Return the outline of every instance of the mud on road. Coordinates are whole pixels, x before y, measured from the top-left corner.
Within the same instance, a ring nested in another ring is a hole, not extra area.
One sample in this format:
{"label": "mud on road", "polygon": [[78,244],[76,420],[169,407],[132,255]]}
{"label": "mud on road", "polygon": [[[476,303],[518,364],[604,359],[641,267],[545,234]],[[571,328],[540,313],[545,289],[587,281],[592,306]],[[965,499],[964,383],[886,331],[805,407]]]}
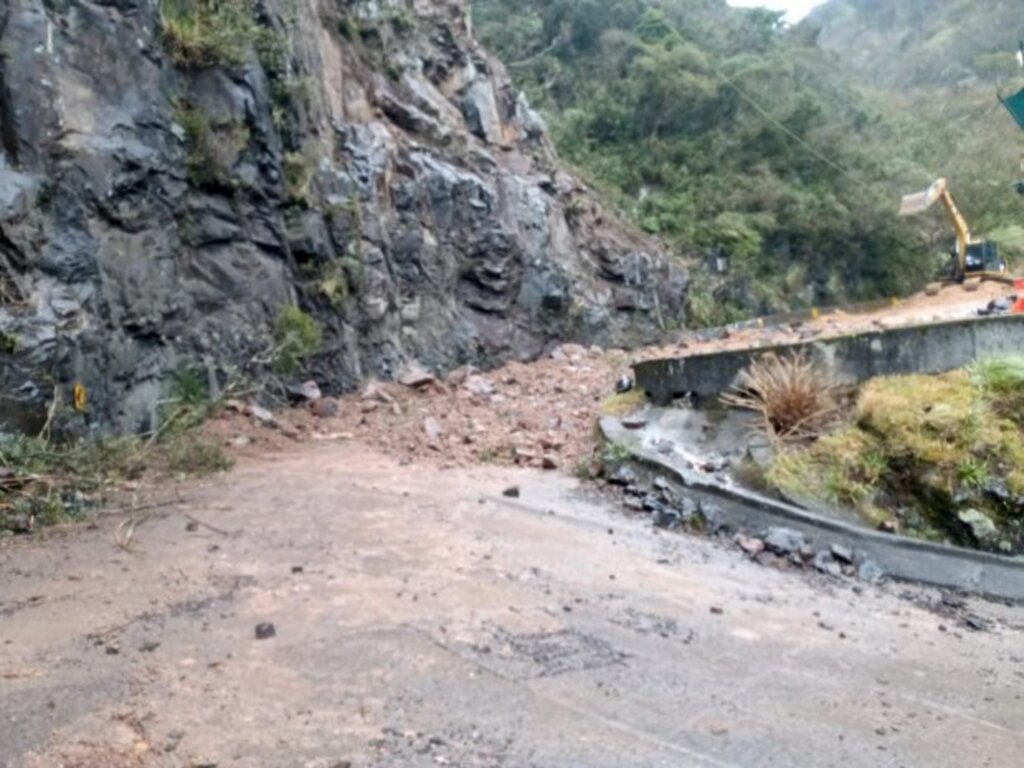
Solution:
{"label": "mud on road", "polygon": [[[488,466],[446,469],[425,459],[403,467],[399,458],[345,442],[313,445],[251,459],[213,484],[183,488],[180,505],[159,508],[140,526],[131,552],[112,545],[117,516],[101,517],[94,525],[3,544],[0,556],[0,764],[11,768],[166,766],[353,768],[449,766],[527,768],[655,766],[1017,766],[1024,749],[1024,610],[978,602],[970,607],[992,621],[990,631],[974,634],[900,596],[904,586],[855,587],[764,569],[712,541],[652,530],[649,520],[628,517],[563,475],[535,470]],[[273,636],[257,639],[259,624],[273,624]],[[515,483],[519,498],[501,494]]]}

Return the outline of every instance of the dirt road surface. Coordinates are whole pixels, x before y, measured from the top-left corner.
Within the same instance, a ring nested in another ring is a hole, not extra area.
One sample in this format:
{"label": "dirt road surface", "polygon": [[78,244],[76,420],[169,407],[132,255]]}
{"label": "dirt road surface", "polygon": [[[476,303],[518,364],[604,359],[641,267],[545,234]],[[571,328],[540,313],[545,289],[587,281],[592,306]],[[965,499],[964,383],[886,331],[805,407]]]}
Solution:
{"label": "dirt road surface", "polygon": [[[536,470],[496,467],[440,469],[426,462],[407,466],[355,443],[311,445],[244,462],[231,474],[182,491],[182,505],[158,508],[138,528],[131,552],[113,546],[112,533],[121,517],[0,546],[0,764],[7,766],[355,768],[448,766],[521,768],[929,766],[1014,768],[1024,753],[1024,610],[978,602],[970,607],[993,621],[990,631],[974,633],[914,605],[898,584],[864,589],[763,569],[732,549],[699,538],[653,531],[648,521],[626,516],[569,478]],[[272,622],[275,636],[257,640],[255,626]],[[502,496],[512,483],[522,489],[518,499]]]}

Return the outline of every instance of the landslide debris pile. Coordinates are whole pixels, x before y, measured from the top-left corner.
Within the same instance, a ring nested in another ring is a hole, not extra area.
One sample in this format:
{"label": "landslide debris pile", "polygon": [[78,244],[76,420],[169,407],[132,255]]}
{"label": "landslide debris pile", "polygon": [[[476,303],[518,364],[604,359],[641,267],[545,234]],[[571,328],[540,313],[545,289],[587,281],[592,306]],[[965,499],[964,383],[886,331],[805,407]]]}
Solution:
{"label": "landslide debris pile", "polygon": [[297,303],[319,330],[317,349],[302,361],[329,392],[352,389],[367,378],[391,379],[413,358],[435,371],[535,357],[558,340],[635,345],[682,321],[687,280],[655,246],[601,211],[583,185],[559,167],[542,122],[472,35],[463,0],[297,0],[169,0],[104,4],[27,2],[0,5],[0,362],[0,429],[37,433],[54,398],[70,404],[75,382],[88,391],[88,405],[76,413],[62,407],[57,426],[73,433],[156,430],[161,405],[176,371],[200,367],[213,397],[242,368],[268,358],[281,314]]}
{"label": "landslide debris pile", "polygon": [[867,382],[859,392],[850,422],[804,447],[785,450],[776,456],[766,476],[770,483],[793,499],[855,507],[871,522],[889,530],[1007,554],[1024,552],[1024,358],[1017,356],[983,361],[970,370],[935,376],[884,377]]}
{"label": "landslide debris pile", "polygon": [[234,408],[249,418],[241,419],[229,413],[208,427],[227,445],[262,450],[268,445],[287,444],[295,440],[355,439],[405,463],[428,461],[447,467],[483,464],[512,465],[584,473],[596,470],[594,424],[598,416],[624,399],[643,400],[642,392],[615,396],[616,382],[628,374],[630,358],[625,352],[568,344],[559,346],[544,358],[528,363],[511,362],[488,372],[464,365],[442,379],[415,367],[402,372],[397,382],[372,381],[338,400],[328,397],[311,400],[270,423],[253,415],[250,408]]}

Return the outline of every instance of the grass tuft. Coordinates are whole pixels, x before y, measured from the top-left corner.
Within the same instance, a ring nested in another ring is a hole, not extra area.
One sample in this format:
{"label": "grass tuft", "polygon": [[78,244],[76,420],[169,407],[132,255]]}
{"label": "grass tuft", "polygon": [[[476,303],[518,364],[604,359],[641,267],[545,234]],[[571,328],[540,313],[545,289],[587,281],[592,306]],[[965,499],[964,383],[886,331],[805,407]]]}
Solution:
{"label": "grass tuft", "polygon": [[183,68],[200,69],[218,66],[240,67],[244,63],[247,50],[256,41],[258,28],[253,19],[250,0],[161,0],[161,39],[166,52],[175,65]]}
{"label": "grass tuft", "polygon": [[642,408],[647,402],[647,396],[645,391],[641,389],[634,389],[625,393],[617,393],[610,396],[601,403],[600,411],[603,416],[623,417],[633,413]]}
{"label": "grass tuft", "polygon": [[314,319],[297,307],[285,306],[279,313],[274,327],[275,351],[273,366],[278,373],[291,374],[297,371],[303,361],[310,357],[319,350],[322,340],[322,331]]}

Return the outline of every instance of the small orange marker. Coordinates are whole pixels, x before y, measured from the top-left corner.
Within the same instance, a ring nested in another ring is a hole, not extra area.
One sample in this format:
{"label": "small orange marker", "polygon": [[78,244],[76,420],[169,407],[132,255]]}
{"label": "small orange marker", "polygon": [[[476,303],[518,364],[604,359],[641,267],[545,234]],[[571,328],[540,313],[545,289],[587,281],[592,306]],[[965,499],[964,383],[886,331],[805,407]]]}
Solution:
{"label": "small orange marker", "polygon": [[80,382],[76,382],[72,388],[72,397],[74,410],[80,413],[84,413],[87,406],[87,392],[85,387]]}

